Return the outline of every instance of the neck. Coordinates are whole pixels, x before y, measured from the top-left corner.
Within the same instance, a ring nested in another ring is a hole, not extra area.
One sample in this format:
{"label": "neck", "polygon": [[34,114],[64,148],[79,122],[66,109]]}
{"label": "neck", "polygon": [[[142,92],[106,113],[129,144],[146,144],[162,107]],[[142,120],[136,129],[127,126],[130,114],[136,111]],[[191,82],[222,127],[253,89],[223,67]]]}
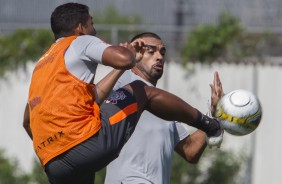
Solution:
{"label": "neck", "polygon": [[138,65],[131,69],[132,72],[145,80],[155,86],[156,86],[157,82],[158,81],[151,78],[151,77],[147,75],[145,71],[144,71],[142,67],[138,67]]}

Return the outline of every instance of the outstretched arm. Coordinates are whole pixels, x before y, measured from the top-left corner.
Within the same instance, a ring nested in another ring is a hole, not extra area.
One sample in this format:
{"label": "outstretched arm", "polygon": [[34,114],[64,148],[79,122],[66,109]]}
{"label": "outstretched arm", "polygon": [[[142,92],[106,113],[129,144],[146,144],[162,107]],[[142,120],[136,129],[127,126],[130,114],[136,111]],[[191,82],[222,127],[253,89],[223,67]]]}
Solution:
{"label": "outstretched arm", "polygon": [[[195,132],[188,136],[177,144],[175,150],[178,154],[182,156],[185,160],[191,163],[197,163],[206,147],[206,135],[203,131],[199,130],[195,131]],[[218,72],[214,72],[214,77],[213,84],[210,84],[211,90],[211,102],[210,106],[211,114],[213,115],[215,111],[216,105],[221,97],[224,95]]]}

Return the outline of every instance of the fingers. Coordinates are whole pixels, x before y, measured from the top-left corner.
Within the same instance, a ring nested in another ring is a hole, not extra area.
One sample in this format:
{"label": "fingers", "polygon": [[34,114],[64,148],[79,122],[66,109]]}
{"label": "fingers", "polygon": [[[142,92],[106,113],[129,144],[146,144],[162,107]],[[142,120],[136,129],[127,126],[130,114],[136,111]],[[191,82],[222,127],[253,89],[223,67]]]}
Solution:
{"label": "fingers", "polygon": [[214,74],[214,84],[213,82],[215,92],[218,97],[220,98],[224,95],[222,87],[222,84],[220,80],[218,72],[216,71]]}
{"label": "fingers", "polygon": [[210,107],[212,111],[214,110],[216,106],[218,101],[219,101],[219,99],[218,95],[217,95],[213,85],[211,84],[210,83],[211,93],[211,105],[210,103],[211,107]]}
{"label": "fingers", "polygon": [[219,88],[220,81],[219,77],[218,72],[215,72],[214,75],[213,85],[212,89],[215,95],[218,96],[220,91],[219,90],[220,86]]}
{"label": "fingers", "polygon": [[217,97],[216,93],[215,88],[213,84],[209,84],[211,89],[211,94],[212,96],[216,95]]}
{"label": "fingers", "polygon": [[221,83],[219,77],[218,72],[215,72],[214,75],[214,86],[217,93],[219,90],[220,85]]}
{"label": "fingers", "polygon": [[145,51],[146,47],[145,43],[143,39],[136,39],[136,40],[130,43],[127,42],[121,43],[118,45],[131,49],[129,50],[133,50],[134,49],[136,53],[139,52],[143,54]]}
{"label": "fingers", "polygon": [[130,46],[132,49],[132,47],[128,42],[125,42],[121,43],[118,45],[126,48],[129,48],[130,50]]}
{"label": "fingers", "polygon": [[136,62],[138,62],[142,60],[144,52],[145,52],[145,46],[144,42],[140,39],[131,43],[126,42],[122,43],[119,44],[119,45],[124,47],[127,48],[132,51],[135,55]]}
{"label": "fingers", "polygon": [[139,39],[134,40],[131,44],[140,45],[140,46],[145,45],[145,43],[144,39],[139,38]]}
{"label": "fingers", "polygon": [[136,61],[138,62],[142,60],[143,56],[144,53],[147,48],[143,39],[137,39],[131,43],[131,45],[134,49],[136,53]]}
{"label": "fingers", "polygon": [[217,104],[220,99],[223,95],[222,87],[218,72],[216,72],[215,71],[214,76],[213,84],[210,84],[211,92],[211,102],[210,107],[212,115],[214,115],[216,107]]}
{"label": "fingers", "polygon": [[145,43],[143,39],[137,39],[135,40],[131,43],[130,43],[134,48],[136,51],[137,52],[139,52],[145,50]]}

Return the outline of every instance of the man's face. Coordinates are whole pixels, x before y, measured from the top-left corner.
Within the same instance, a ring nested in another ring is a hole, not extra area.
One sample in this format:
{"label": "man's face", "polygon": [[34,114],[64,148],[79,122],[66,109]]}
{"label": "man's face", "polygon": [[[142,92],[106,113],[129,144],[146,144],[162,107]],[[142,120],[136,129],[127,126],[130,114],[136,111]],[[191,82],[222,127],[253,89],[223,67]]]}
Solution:
{"label": "man's face", "polygon": [[137,65],[137,66],[146,76],[151,81],[155,81],[156,83],[158,79],[160,79],[163,73],[164,65],[164,59],[166,51],[164,44],[161,40],[151,37],[143,37],[142,39],[147,47],[142,59]]}
{"label": "man's face", "polygon": [[94,24],[93,21],[93,17],[89,15],[89,17],[85,25],[82,25],[83,30],[83,34],[88,35],[96,36],[94,35],[96,35],[96,31],[93,25]]}

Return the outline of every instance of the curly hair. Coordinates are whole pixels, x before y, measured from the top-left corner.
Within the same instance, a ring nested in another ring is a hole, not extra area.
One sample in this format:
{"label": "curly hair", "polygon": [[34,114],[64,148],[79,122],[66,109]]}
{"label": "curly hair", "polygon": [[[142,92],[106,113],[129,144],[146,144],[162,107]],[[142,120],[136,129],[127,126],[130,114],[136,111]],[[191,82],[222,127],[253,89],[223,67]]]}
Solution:
{"label": "curly hair", "polygon": [[73,35],[75,28],[80,24],[85,25],[90,15],[89,14],[89,7],[85,5],[77,3],[67,3],[57,7],[52,13],[51,18],[51,28],[56,39],[61,38],[59,37],[64,37]]}

